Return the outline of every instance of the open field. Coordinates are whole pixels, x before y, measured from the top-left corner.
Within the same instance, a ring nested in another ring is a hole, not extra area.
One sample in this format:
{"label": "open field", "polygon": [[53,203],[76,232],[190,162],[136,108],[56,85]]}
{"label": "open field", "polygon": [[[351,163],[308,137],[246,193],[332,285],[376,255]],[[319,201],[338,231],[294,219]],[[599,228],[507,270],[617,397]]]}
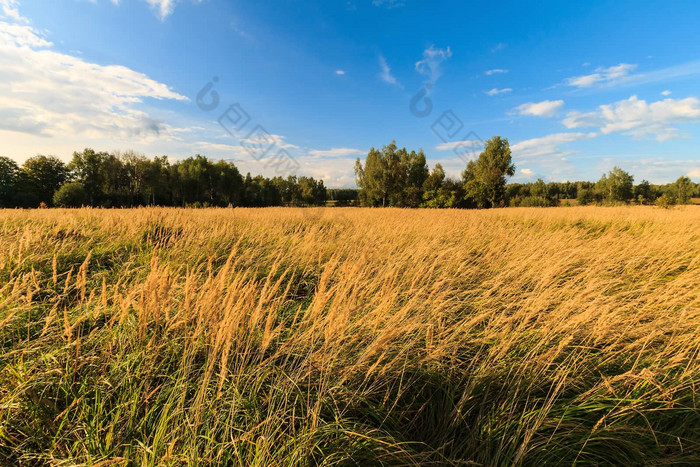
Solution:
{"label": "open field", "polygon": [[650,207],[518,208],[486,211],[367,209],[181,209],[0,211],[0,464],[42,465],[172,465],[453,464],[502,465],[700,463],[700,412],[695,389],[700,383],[700,207],[688,206],[669,210]]}

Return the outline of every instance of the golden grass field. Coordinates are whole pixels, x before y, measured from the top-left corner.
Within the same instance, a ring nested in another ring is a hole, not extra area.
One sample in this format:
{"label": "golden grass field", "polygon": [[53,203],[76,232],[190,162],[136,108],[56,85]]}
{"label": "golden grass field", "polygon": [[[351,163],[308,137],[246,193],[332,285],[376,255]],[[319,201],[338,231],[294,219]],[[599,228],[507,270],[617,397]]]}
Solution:
{"label": "golden grass field", "polygon": [[486,211],[337,208],[66,210],[0,210],[0,465],[581,465],[700,464],[700,413],[695,388],[700,382],[700,207],[688,206],[667,210],[651,207],[512,208]]}

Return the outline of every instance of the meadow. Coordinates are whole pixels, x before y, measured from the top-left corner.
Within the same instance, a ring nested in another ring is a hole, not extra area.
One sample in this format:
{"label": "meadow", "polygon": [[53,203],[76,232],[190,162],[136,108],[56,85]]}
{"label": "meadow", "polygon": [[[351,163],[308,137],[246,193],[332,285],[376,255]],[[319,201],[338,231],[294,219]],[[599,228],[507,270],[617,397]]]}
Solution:
{"label": "meadow", "polygon": [[188,209],[161,208],[0,211],[0,464],[13,465],[624,465],[700,464],[700,411],[695,391],[700,382],[700,206],[685,206],[667,210],[646,206],[493,209],[488,211],[345,208]]}

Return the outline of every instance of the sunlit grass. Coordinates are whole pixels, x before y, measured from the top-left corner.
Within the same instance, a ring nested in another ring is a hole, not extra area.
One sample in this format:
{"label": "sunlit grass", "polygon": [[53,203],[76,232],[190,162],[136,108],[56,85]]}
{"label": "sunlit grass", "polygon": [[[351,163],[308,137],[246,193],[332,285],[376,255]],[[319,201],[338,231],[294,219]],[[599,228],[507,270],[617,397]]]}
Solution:
{"label": "sunlit grass", "polygon": [[700,209],[689,206],[666,210],[651,207],[519,209],[483,211],[364,209],[167,209],[0,211],[0,464],[166,465],[465,464],[502,465],[700,463],[700,420],[694,389],[700,381]]}

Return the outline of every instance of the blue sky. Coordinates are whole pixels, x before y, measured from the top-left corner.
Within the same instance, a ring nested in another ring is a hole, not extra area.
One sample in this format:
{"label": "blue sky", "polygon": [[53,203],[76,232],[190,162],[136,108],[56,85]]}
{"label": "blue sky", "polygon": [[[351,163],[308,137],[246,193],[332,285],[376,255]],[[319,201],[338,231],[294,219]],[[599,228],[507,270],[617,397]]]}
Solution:
{"label": "blue sky", "polygon": [[[686,174],[700,183],[700,5],[693,1],[539,2],[445,2],[406,0],[301,1],[297,0],[0,0],[0,153],[22,161],[36,154],[54,154],[68,161],[73,151],[88,147],[107,151],[132,149],[151,156],[165,154],[177,159],[196,154],[232,160],[245,172],[274,175],[283,169],[268,160],[278,153],[294,161],[294,172],[323,178],[329,187],[354,186],[353,159],[394,140],[411,149],[424,149],[431,167],[439,161],[452,176],[458,176],[469,158],[478,154],[479,142],[497,134],[509,138],[518,172],[513,180],[593,180],[616,165],[653,182],[668,182]],[[240,118],[234,125],[230,108],[235,104]]]}

